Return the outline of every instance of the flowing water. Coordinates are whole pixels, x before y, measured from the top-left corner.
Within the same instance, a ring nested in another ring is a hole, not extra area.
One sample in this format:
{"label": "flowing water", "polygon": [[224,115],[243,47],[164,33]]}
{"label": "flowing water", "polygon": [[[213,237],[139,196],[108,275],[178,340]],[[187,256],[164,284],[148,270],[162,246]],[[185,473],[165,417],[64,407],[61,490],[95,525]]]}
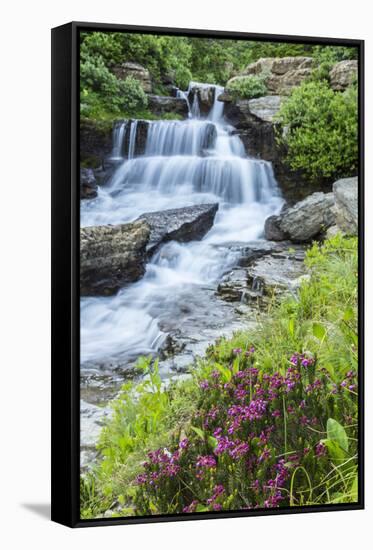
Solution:
{"label": "flowing water", "polygon": [[[95,365],[114,363],[125,365],[140,355],[157,352],[164,343],[168,333],[177,330],[181,333],[205,331],[204,346],[215,333],[208,331],[234,322],[214,296],[214,291],[219,280],[237,261],[239,245],[262,238],[265,218],[281,209],[282,202],[270,163],[247,157],[241,141],[224,119],[223,112],[224,104],[216,99],[223,89],[216,85],[213,107],[205,118],[201,118],[197,95],[190,101],[189,91],[196,83],[191,83],[189,90],[178,95],[188,101],[189,119],[181,121],[149,121],[144,154],[137,156],[135,150],[137,121],[125,122],[114,127],[113,144],[113,158],[124,157],[107,186],[99,188],[97,199],[81,202],[81,222],[82,226],[125,223],[133,220],[143,213],[206,203],[219,203],[219,209],[212,228],[202,241],[186,243],[169,242],[160,249],[147,266],[143,279],[121,290],[117,295],[110,297],[86,297],[81,299],[81,368],[83,374],[95,369]],[[130,123],[127,151],[124,151],[124,136]]]}

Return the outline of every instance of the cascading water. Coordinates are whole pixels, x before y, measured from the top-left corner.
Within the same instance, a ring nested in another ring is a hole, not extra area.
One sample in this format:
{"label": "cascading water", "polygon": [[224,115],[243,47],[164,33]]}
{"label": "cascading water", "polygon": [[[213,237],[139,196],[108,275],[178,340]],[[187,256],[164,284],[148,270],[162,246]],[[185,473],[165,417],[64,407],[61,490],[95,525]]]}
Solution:
{"label": "cascading water", "polygon": [[[96,199],[83,202],[81,208],[81,225],[119,224],[134,220],[143,213],[204,203],[219,202],[219,208],[213,227],[202,241],[183,244],[170,242],[163,246],[152,259],[142,280],[123,289],[114,297],[81,298],[81,354],[82,370],[96,364],[118,360],[125,364],[140,355],[157,351],[164,341],[168,331],[176,326],[183,332],[202,319],[205,324],[214,323],[214,312],[202,297],[205,290],[215,288],[220,277],[237,262],[237,248],[229,245],[255,241],[261,237],[265,218],[279,210],[282,204],[270,162],[247,158],[242,142],[223,118],[223,103],[217,100],[222,88],[215,86],[214,102],[207,117],[201,118],[197,95],[190,101],[189,91],[177,94],[188,101],[189,119],[182,121],[149,121],[144,154],[136,156],[136,121],[130,122],[127,157],[117,169],[108,185],[100,188]],[[121,137],[117,133],[115,139],[123,145],[124,129]],[[114,145],[113,152],[117,156],[119,145]]]}

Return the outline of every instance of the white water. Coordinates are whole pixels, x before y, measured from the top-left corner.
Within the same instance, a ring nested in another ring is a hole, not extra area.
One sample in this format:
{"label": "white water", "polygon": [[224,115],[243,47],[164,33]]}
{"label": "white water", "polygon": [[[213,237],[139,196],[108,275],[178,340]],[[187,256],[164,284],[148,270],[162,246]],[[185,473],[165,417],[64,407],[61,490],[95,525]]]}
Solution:
{"label": "white water", "polygon": [[[123,289],[114,297],[82,298],[81,303],[81,358],[83,369],[85,362],[98,362],[113,359],[128,359],[157,350],[167,336],[158,325],[166,320],[170,327],[180,305],[191,302],[197,290],[214,286],[222,275],[237,261],[237,252],[232,252],[227,243],[237,242],[243,243],[261,239],[265,218],[279,210],[283,204],[269,162],[246,158],[244,147],[238,136],[231,135],[232,129],[223,119],[223,103],[216,100],[222,88],[216,87],[214,104],[205,120],[201,118],[196,93],[189,109],[189,119],[184,121],[159,121],[149,122],[145,154],[137,158],[135,148],[137,123],[132,121],[127,157],[117,169],[108,186],[99,188],[97,199],[81,202],[81,225],[115,224],[135,220],[141,213],[206,203],[220,202],[213,227],[202,241],[183,244],[171,242],[163,246],[148,265],[144,279]],[[201,303],[192,313],[192,319],[206,313],[206,304]],[[189,92],[180,92],[179,96],[187,99]]]}

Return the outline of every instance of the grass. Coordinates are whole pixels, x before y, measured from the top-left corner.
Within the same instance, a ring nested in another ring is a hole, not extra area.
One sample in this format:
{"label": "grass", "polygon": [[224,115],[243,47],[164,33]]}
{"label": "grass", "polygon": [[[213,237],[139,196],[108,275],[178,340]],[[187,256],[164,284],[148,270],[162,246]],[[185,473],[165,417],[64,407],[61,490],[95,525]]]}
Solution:
{"label": "grass", "polygon": [[[162,386],[157,363],[143,357],[138,366],[146,375],[141,384],[124,384],[121,394],[112,404],[114,413],[102,432],[98,446],[102,459],[91,472],[81,478],[81,518],[101,517],[107,510],[118,516],[259,507],[288,506],[353,502],[357,500],[357,399],[356,376],[358,366],[357,347],[357,239],[338,235],[322,245],[314,244],[307,254],[306,261],[310,274],[309,280],[304,280],[296,296],[287,297],[271,308],[256,329],[235,334],[232,339],[222,338],[210,347],[194,369],[190,379],[171,383],[166,389]],[[252,415],[250,421],[242,416],[242,410]]]}

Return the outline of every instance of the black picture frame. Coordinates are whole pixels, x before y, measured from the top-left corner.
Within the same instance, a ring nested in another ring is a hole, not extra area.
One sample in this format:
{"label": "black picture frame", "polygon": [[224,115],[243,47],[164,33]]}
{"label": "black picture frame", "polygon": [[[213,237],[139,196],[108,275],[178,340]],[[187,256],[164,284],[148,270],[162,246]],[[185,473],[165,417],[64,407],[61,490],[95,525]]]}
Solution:
{"label": "black picture frame", "polygon": [[[79,22],[72,22],[52,29],[52,262],[52,451],[51,460],[52,492],[52,520],[70,527],[82,527],[138,523],[255,516],[264,515],[293,514],[345,510],[364,509],[364,41],[336,38],[293,36],[206,30]],[[207,512],[161,516],[152,516],[82,520],[79,513],[79,435],[80,431],[79,380],[80,373],[79,356],[80,323],[79,306],[79,202],[79,33],[81,31],[124,32],[175,35],[326,45],[352,46],[357,48],[359,53],[358,73],[359,95],[359,198],[358,205],[359,227],[359,286],[358,290],[359,324],[359,482],[357,503],[297,507],[262,510]]]}

